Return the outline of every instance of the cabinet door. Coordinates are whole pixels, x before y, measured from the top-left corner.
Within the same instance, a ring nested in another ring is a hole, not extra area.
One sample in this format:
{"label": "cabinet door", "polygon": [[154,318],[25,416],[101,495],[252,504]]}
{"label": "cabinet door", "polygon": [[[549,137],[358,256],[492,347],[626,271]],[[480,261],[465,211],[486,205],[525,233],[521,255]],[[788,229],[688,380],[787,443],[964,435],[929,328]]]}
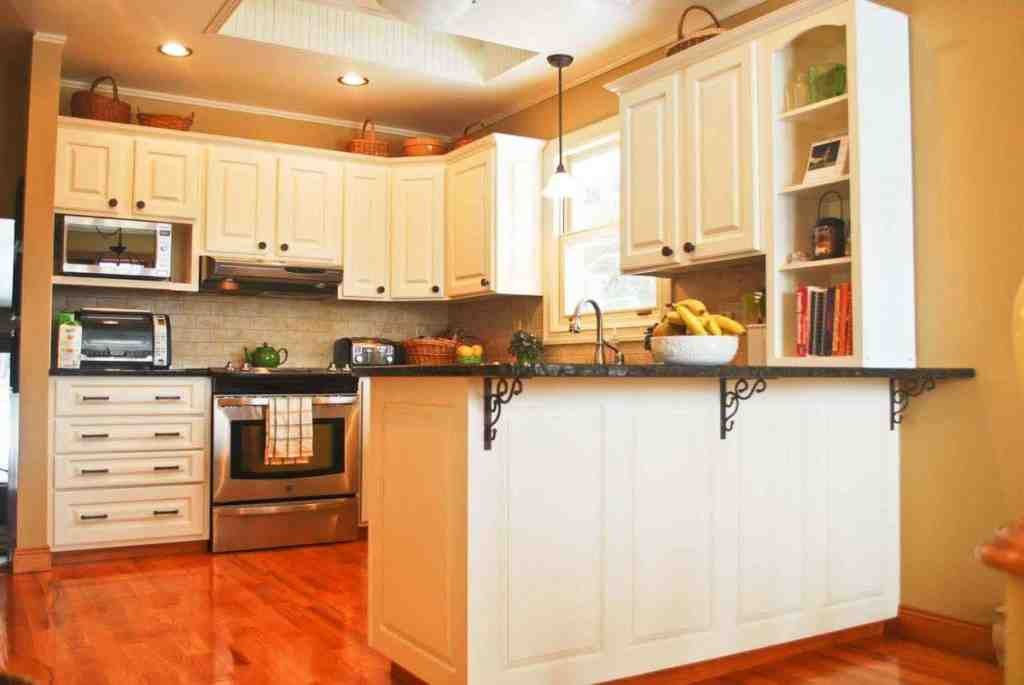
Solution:
{"label": "cabinet door", "polygon": [[202,147],[198,144],[174,140],[140,139],[135,140],[135,175],[132,214],[141,217],[173,218],[191,220],[198,218],[201,206],[201,163]]}
{"label": "cabinet door", "polygon": [[274,255],[275,202],[276,198],[276,160],[273,155],[259,150],[212,145],[207,151],[206,250],[213,252],[253,256]]}
{"label": "cabinet door", "polygon": [[131,138],[107,133],[84,130],[59,128],[57,138],[57,159],[55,187],[55,205],[58,210],[68,210],[98,213],[108,216],[123,216],[131,214],[131,166],[132,144]]}
{"label": "cabinet door", "polygon": [[447,171],[447,217],[446,254],[447,294],[451,297],[492,292],[493,287],[494,244],[495,152],[492,148],[456,162]]}
{"label": "cabinet door", "polygon": [[622,188],[621,269],[628,271],[678,264],[682,255],[677,208],[678,191],[676,166],[681,156],[677,137],[679,75],[671,75],[621,96],[620,104],[623,150],[621,167]]}
{"label": "cabinet door", "polygon": [[342,297],[382,299],[387,297],[390,278],[388,220],[388,171],[386,167],[373,165],[347,164],[345,173],[344,249],[344,276],[342,290]]}
{"label": "cabinet door", "polygon": [[740,47],[694,65],[686,70],[683,126],[685,131],[684,198],[687,241],[695,248],[688,255],[694,261],[731,255],[748,254],[760,249],[759,224],[756,208],[755,91],[754,78],[755,45],[751,44]]}
{"label": "cabinet door", "polygon": [[421,167],[400,167],[393,170],[391,238],[391,296],[395,298],[443,298],[444,216],[445,171],[441,165]]}
{"label": "cabinet door", "polygon": [[275,252],[278,257],[337,264],[341,262],[342,167],[338,162],[314,157],[286,156],[279,159],[279,182],[277,236]]}

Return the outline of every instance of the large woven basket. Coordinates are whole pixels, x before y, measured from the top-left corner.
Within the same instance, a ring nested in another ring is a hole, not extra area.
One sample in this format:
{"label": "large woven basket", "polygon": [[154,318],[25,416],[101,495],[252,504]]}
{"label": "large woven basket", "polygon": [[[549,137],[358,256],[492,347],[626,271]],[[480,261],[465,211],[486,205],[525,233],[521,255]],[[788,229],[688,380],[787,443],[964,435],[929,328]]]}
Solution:
{"label": "large woven basket", "polygon": [[454,340],[445,338],[437,338],[421,337],[407,340],[403,344],[407,363],[415,365],[437,366],[454,364],[458,342]]}
{"label": "large woven basket", "polygon": [[[687,8],[681,16],[678,26],[678,41],[667,49],[666,55],[670,56],[726,32],[715,15],[708,8],[698,5],[694,5]],[[688,13],[695,10],[702,11],[710,17],[713,23],[702,29],[691,33],[684,33],[684,27]]]}
{"label": "large woven basket", "polygon": [[347,148],[349,152],[374,156],[388,157],[390,153],[388,141],[376,139],[375,125],[372,120],[368,119],[364,121],[360,136],[350,141]]}
{"label": "large woven basket", "polygon": [[[77,91],[71,97],[71,112],[74,117],[120,123],[129,123],[131,115],[131,108],[129,104],[120,101],[116,81],[110,76],[101,76],[93,81],[89,90]],[[103,82],[109,80],[113,90],[113,98],[95,92],[98,85]]]}
{"label": "large woven basket", "polygon": [[194,122],[194,112],[187,117],[183,117],[175,115],[159,114],[145,114],[141,110],[137,112],[137,120],[140,125],[154,127],[177,130],[186,131],[190,130]]}

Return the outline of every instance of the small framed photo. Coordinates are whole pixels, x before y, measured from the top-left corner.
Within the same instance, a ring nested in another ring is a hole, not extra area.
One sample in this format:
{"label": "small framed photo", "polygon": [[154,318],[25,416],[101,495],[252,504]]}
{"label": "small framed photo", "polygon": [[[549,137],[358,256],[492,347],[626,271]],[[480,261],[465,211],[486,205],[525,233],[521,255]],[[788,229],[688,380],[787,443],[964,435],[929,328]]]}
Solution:
{"label": "small framed photo", "polygon": [[848,149],[849,142],[847,134],[837,137],[813,143],[810,148],[803,184],[816,183],[839,177],[847,173]]}

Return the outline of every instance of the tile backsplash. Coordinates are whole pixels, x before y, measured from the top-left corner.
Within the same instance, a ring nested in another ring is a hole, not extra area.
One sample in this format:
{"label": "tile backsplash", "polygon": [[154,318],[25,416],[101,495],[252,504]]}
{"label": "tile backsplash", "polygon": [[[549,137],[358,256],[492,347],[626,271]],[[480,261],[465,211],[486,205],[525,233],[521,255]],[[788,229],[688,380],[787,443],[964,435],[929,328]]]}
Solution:
{"label": "tile backsplash", "polygon": [[448,303],[385,303],[302,300],[261,296],[235,296],[214,294],[137,291],[57,286],[54,290],[54,311],[79,309],[87,307],[140,309],[170,314],[172,327],[172,365],[179,368],[221,366],[229,359],[237,363],[243,359],[243,346],[252,349],[265,341],[275,347],[286,347],[289,352],[288,366],[326,366],[332,358],[334,341],[341,337],[377,336],[399,340],[422,335],[435,335],[448,328]]}

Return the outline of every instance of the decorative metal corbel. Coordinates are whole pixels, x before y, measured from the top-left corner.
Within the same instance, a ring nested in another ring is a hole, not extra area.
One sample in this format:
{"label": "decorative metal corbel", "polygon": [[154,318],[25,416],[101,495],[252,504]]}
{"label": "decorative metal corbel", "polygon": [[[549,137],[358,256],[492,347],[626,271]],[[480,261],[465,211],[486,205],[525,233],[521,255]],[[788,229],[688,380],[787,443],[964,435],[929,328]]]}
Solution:
{"label": "decorative metal corbel", "polygon": [[899,379],[890,377],[890,431],[895,430],[896,426],[902,423],[903,417],[909,405],[911,399],[919,396],[926,392],[934,390],[936,386],[936,378],[927,374],[922,376]]}
{"label": "decorative metal corbel", "polygon": [[[507,404],[515,397],[522,393],[523,387],[521,378],[517,375],[511,379],[505,378],[494,379],[489,377],[484,379],[484,450],[490,451],[497,433],[496,426],[501,416],[503,405]],[[494,380],[498,381],[495,389]]]}
{"label": "decorative metal corbel", "polygon": [[728,380],[720,377],[720,439],[725,440],[728,433],[734,429],[734,418],[739,410],[740,403],[751,398],[756,394],[764,392],[767,386],[766,379],[762,377],[752,379],[740,378],[735,381],[732,391],[728,387]]}

